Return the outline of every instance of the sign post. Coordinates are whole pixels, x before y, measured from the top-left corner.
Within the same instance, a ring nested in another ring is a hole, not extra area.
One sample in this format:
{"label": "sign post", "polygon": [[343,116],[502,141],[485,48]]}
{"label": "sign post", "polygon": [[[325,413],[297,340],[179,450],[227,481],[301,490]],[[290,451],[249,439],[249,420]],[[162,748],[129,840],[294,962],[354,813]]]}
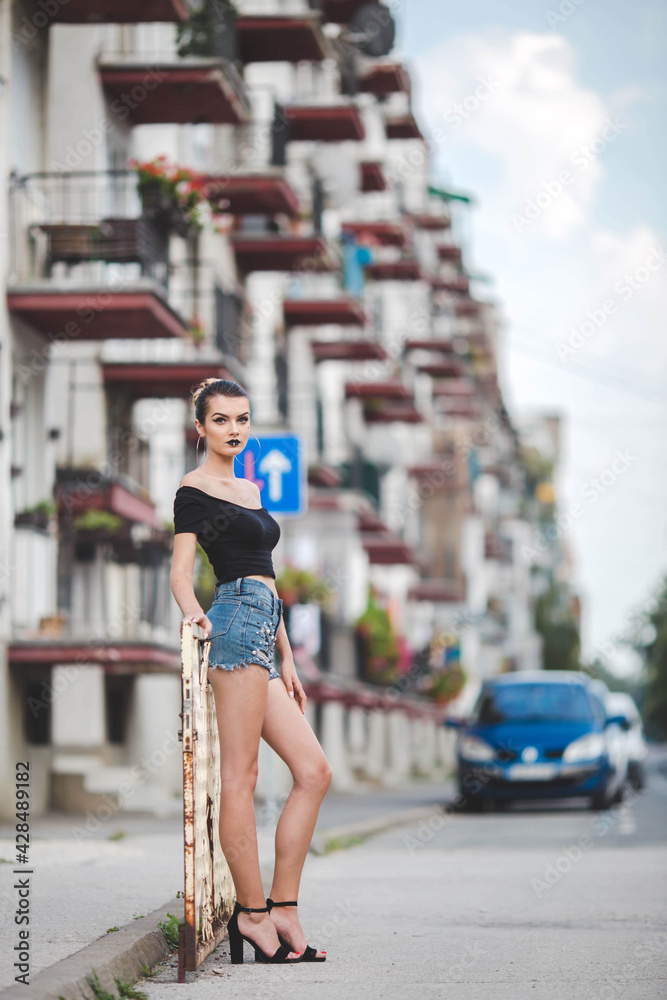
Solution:
{"label": "sign post", "polygon": [[235,466],[237,475],[255,482],[260,490],[263,506],[269,511],[297,517],[305,513],[307,494],[305,479],[305,465],[301,435],[290,433],[267,434],[257,438],[251,438],[242,453],[235,458]]}

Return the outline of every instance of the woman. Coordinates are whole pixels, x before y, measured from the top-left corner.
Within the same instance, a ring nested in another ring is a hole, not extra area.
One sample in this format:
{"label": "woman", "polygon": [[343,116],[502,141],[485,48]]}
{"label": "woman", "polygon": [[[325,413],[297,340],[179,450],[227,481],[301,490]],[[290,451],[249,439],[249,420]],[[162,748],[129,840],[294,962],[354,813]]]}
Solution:
{"label": "woman", "polygon": [[[234,458],[245,449],[250,430],[250,403],[242,386],[230,380],[206,379],[193,391],[196,430],[208,449],[204,464],[183,477],[174,502],[175,536],[170,580],[172,592],[186,620],[199,624],[211,643],[208,678],[213,688],[219,732],[221,763],[220,842],[234,880],[237,902],[228,926],[232,963],[243,962],[243,939],[255,947],[256,960],[273,962],[324,961],[327,953],[308,947],[296,910],[301,874],[322,800],[331,781],[331,769],[305,715],[306,696],[296,671],[276,588],[271,553],[280,536],[280,527],[263,506],[257,484],[235,476]],[[277,823],[275,839],[275,869],[269,900],[264,900],[258,858],[253,800],[257,776],[260,735],[287,764],[295,781]],[[197,541],[206,552],[218,579],[215,600],[207,613],[200,607],[192,586]],[[281,673],[273,667],[274,647],[280,656]]]}

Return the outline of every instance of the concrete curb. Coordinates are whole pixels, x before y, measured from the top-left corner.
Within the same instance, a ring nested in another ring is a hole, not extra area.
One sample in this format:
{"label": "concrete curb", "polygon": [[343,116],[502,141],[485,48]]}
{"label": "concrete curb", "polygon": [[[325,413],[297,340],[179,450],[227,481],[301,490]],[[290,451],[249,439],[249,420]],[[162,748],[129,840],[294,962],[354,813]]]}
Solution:
{"label": "concrete curb", "polygon": [[[333,849],[332,844],[338,840],[338,847],[352,846],[356,838],[365,838],[399,826],[415,823],[429,818],[444,811],[443,806],[437,803],[431,805],[415,807],[403,810],[357,822],[315,831],[309,850],[316,855],[322,855]],[[347,845],[344,841],[351,841]]]}
{"label": "concrete curb", "polygon": [[168,911],[182,920],[182,902],[178,900],[166,904],[148,915],[98,939],[77,952],[43,970],[32,979],[28,987],[17,984],[0,992],[0,1000],[57,1000],[60,996],[68,1000],[88,1000],[95,997],[86,979],[94,968],[102,986],[116,996],[115,978],[133,983],[137,981],[143,968],[155,966],[170,954],[170,948],[158,922],[166,921]]}

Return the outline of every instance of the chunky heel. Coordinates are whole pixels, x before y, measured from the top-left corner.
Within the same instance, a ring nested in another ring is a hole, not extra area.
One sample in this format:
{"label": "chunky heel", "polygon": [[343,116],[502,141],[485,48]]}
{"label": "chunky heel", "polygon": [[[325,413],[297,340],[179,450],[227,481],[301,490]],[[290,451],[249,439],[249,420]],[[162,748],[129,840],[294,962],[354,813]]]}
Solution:
{"label": "chunky heel", "polygon": [[241,906],[237,901],[233,912],[228,922],[227,927],[229,940],[231,964],[244,964],[243,942],[247,941],[254,949],[255,955],[255,961],[278,964],[292,964],[300,961],[300,957],[291,959],[287,957],[293,949],[282,943],[273,955],[268,955],[249,937],[241,932],[238,926],[238,912],[268,912],[269,907],[255,908]]}
{"label": "chunky heel", "polygon": [[[326,960],[326,952],[321,956],[317,956],[317,950],[308,944],[305,950],[297,961],[304,962],[322,962]],[[275,902],[270,898],[266,899],[269,913],[273,907],[292,906],[298,906],[298,901],[287,901]],[[279,933],[278,936],[282,945],[290,950],[294,950],[284,936]]]}

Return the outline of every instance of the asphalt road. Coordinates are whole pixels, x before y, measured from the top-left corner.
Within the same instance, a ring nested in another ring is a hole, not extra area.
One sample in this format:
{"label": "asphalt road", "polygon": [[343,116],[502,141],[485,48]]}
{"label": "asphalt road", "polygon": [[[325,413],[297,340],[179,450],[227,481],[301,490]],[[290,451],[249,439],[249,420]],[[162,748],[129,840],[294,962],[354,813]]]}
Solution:
{"label": "asphalt road", "polygon": [[647,788],[606,812],[594,813],[577,801],[513,806],[507,811],[468,815],[442,813],[435,806],[430,820],[378,835],[353,848],[307,860],[301,896],[301,916],[310,942],[329,951],[325,964],[271,967],[253,963],[231,967],[226,942],[180,987],[173,962],[139,984],[151,1000],[208,1000],[289,996],[291,1000],[347,998],[366,1000],[412,997],[462,1000],[664,1000],[667,995],[667,778],[654,765]]}

